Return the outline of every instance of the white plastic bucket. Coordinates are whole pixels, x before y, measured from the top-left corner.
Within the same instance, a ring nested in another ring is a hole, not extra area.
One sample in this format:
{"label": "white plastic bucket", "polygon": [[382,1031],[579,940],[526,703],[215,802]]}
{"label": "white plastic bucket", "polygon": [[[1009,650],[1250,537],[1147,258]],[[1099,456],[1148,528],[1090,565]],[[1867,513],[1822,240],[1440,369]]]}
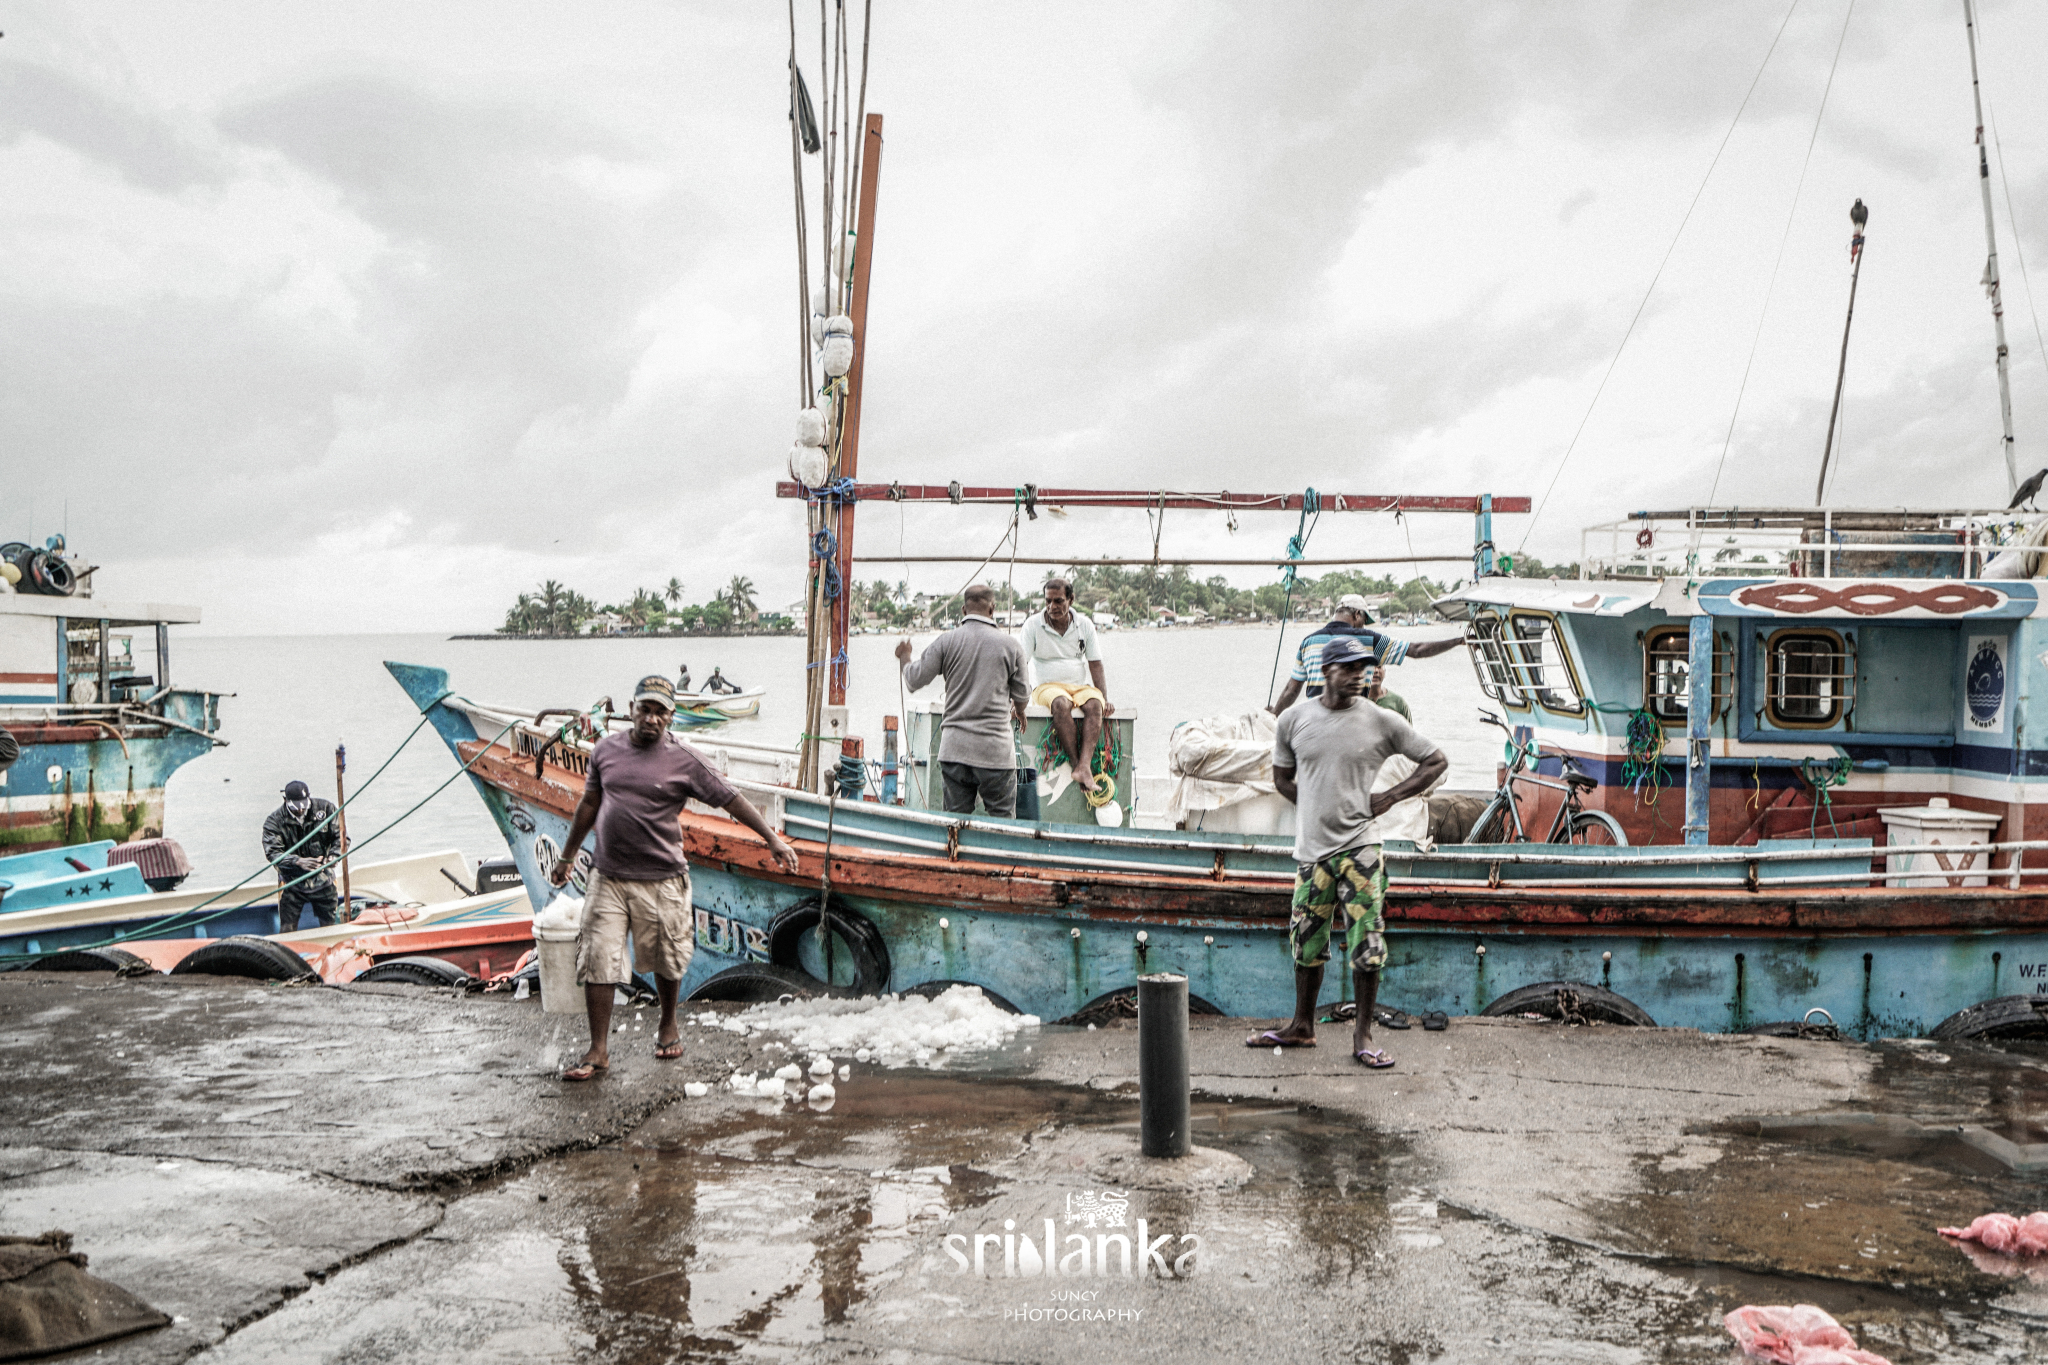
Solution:
{"label": "white plastic bucket", "polygon": [[577,946],[573,935],[566,939],[536,936],[536,946],[540,969],[540,983],[543,1009],[545,1013],[582,1015],[586,1013],[584,993],[577,981]]}

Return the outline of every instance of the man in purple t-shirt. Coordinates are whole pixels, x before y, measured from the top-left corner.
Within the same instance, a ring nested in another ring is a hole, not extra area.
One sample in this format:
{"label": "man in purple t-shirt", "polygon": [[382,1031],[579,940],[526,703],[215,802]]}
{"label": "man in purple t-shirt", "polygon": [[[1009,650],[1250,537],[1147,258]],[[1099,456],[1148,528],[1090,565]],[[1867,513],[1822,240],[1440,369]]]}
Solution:
{"label": "man in purple t-shirt", "polygon": [[[632,698],[633,729],[604,736],[592,749],[584,791],[550,880],[555,886],[565,885],[584,838],[595,828],[598,840],[578,937],[577,975],[585,990],[592,1045],[578,1064],[561,1073],[565,1081],[587,1081],[608,1070],[608,1043],[616,983],[627,980],[632,970],[654,973],[661,1010],[655,1057],[666,1061],[683,1055],[676,1010],[679,986],[694,953],[694,918],[679,816],[689,798],[722,808],[765,841],[776,860],[792,874],[800,870],[797,854],[769,826],[753,805],[669,731],[675,703],[674,685],[663,675],[642,678]],[[632,968],[627,965],[626,944],[629,930],[633,941]]]}

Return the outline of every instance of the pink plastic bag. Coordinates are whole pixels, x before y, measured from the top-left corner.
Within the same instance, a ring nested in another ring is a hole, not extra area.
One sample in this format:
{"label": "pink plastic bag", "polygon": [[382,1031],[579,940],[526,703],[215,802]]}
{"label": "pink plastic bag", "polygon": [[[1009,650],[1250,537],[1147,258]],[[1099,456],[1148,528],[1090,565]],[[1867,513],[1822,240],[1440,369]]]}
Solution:
{"label": "pink plastic bag", "polygon": [[1725,1315],[1724,1324],[1747,1356],[1781,1365],[1890,1365],[1880,1356],[1858,1349],[1852,1336],[1824,1311],[1812,1305],[1788,1306],[1744,1306]]}
{"label": "pink plastic bag", "polygon": [[2032,1213],[2022,1218],[2002,1213],[1985,1214],[1964,1228],[1945,1227],[1937,1229],[1940,1235],[1977,1242],[1989,1250],[2008,1255],[2035,1255],[2048,1253],[2048,1211]]}

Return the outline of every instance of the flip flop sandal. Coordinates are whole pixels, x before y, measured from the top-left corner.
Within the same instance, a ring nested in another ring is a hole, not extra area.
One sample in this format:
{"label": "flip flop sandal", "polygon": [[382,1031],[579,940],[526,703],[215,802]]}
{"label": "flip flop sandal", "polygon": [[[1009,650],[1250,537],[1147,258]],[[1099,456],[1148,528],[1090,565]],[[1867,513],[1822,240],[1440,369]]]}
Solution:
{"label": "flip flop sandal", "polygon": [[608,1065],[604,1064],[581,1063],[564,1070],[560,1075],[559,1079],[566,1082],[584,1082],[594,1080],[608,1071]]}
{"label": "flip flop sandal", "polygon": [[1294,1048],[1311,1048],[1316,1046],[1315,1039],[1289,1039],[1278,1032],[1269,1030],[1258,1034],[1246,1040],[1246,1046],[1253,1048],[1273,1047]]}
{"label": "flip flop sandal", "polygon": [[1377,1007],[1374,1012],[1374,1021],[1381,1026],[1398,1031],[1411,1029],[1412,1025],[1412,1017],[1403,1012],[1385,1007]]}
{"label": "flip flop sandal", "polygon": [[1354,1059],[1369,1069],[1386,1069],[1395,1066],[1395,1061],[1382,1050],[1374,1049],[1362,1049],[1354,1053]]}
{"label": "flip flop sandal", "polygon": [[680,1059],[684,1054],[684,1046],[680,1037],[667,1044],[659,1044],[656,1049],[654,1055],[657,1060],[667,1061]]}
{"label": "flip flop sandal", "polygon": [[1422,1016],[1423,1027],[1427,1031],[1445,1031],[1448,1026],[1448,1017],[1443,1011],[1429,1011]]}
{"label": "flip flop sandal", "polygon": [[1332,1007],[1331,1011],[1319,1022],[1327,1023],[1348,1022],[1356,1018],[1356,1002],[1342,1002]]}

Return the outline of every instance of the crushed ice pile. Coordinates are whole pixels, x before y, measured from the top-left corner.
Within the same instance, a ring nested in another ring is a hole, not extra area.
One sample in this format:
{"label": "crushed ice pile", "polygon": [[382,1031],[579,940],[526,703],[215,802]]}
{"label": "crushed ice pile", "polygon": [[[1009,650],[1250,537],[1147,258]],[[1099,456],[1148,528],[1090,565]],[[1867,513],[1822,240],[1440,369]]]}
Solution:
{"label": "crushed ice pile", "polygon": [[[852,1053],[857,1061],[885,1064],[932,1063],[939,1053],[998,1047],[1023,1029],[1040,1025],[1038,1016],[1010,1014],[988,1000],[979,987],[956,985],[931,999],[913,995],[794,1001],[778,1004],[759,1004],[731,1017],[710,1013],[694,1016],[691,1022],[744,1035],[768,1031],[786,1036],[795,1050],[820,1055]],[[797,1080],[801,1072],[792,1063],[782,1080]],[[830,1072],[813,1070],[822,1079]]]}

